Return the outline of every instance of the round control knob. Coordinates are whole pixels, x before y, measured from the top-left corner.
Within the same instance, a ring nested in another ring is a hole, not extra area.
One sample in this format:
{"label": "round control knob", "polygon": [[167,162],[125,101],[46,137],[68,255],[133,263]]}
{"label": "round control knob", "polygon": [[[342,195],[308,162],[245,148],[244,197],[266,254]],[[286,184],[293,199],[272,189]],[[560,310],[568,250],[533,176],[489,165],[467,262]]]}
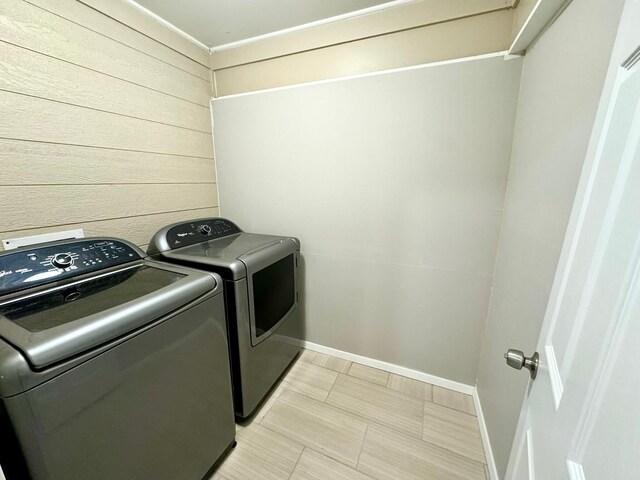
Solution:
{"label": "round control knob", "polygon": [[73,258],[69,254],[65,253],[56,254],[52,260],[52,265],[58,268],[64,269],[72,266],[74,262]]}
{"label": "round control knob", "polygon": [[209,236],[212,234],[212,230],[210,226],[205,224],[198,227],[198,230],[201,234]]}

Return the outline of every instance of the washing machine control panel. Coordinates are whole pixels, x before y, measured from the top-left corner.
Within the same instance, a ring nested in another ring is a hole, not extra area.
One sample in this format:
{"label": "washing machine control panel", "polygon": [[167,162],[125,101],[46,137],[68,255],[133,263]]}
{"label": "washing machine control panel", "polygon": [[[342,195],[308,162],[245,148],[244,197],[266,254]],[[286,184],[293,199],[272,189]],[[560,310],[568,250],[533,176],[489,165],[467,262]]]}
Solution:
{"label": "washing machine control panel", "polygon": [[220,218],[210,218],[181,224],[173,227],[168,230],[166,236],[169,246],[173,249],[187,246],[202,242],[235,234],[241,232],[238,226],[226,219]]}
{"label": "washing machine control panel", "polygon": [[130,245],[126,243],[110,239],[93,239],[70,242],[62,242],[56,245],[26,247],[21,249],[0,254],[0,294],[7,293],[110,267],[141,259],[139,252]]}

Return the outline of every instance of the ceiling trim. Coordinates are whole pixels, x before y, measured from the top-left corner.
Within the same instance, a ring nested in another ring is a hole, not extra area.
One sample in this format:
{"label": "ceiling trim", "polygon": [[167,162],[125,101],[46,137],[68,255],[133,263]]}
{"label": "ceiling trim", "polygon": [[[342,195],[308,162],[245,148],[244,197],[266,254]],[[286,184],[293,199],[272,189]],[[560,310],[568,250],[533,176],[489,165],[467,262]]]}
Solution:
{"label": "ceiling trim", "polygon": [[134,0],[122,0],[127,4],[138,10],[148,16],[152,18],[174,32],[202,48],[210,52],[211,50],[209,47],[163,18],[139,4]]}
{"label": "ceiling trim", "polygon": [[[261,41],[270,38],[288,34],[294,32],[347,19],[385,10],[397,7],[405,4],[414,3],[420,0],[393,0],[386,3],[323,19],[261,35],[209,48],[210,52],[217,52],[226,50]],[[129,1],[133,2],[133,0],[124,0]]]}

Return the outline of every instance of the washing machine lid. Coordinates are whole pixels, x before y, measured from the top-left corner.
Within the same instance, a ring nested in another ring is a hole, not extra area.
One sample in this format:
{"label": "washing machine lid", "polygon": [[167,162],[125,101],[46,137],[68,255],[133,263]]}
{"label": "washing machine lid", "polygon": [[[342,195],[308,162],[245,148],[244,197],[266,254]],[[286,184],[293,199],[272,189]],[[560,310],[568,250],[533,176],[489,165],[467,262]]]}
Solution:
{"label": "washing machine lid", "polygon": [[[113,266],[107,265],[97,270],[91,265],[89,274],[78,272],[62,281],[53,282],[0,297],[0,336],[22,353],[35,370],[42,369],[104,344],[165,316],[203,295],[216,289],[217,283],[213,276],[178,267],[142,260],[139,255],[137,259]],[[6,254],[0,257],[0,265],[9,263]],[[67,244],[63,250],[75,251],[73,247]],[[33,249],[29,253],[40,253]],[[26,252],[15,252],[19,256]]]}

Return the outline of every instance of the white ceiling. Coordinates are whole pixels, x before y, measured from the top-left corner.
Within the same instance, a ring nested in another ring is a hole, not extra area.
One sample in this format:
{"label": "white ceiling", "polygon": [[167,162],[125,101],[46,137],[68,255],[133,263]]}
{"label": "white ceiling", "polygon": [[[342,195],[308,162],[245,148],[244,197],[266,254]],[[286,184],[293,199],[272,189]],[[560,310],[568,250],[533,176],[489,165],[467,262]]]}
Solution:
{"label": "white ceiling", "polygon": [[214,47],[290,28],[390,2],[387,0],[177,0],[134,0],[139,4],[209,47]]}

